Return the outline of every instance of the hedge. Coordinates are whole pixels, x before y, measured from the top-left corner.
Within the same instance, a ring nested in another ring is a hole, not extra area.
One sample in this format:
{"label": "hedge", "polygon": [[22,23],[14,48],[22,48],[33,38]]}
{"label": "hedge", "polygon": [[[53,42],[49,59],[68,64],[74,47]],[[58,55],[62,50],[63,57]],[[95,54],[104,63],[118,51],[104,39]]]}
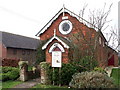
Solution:
{"label": "hedge", "polygon": [[1,79],[0,77],[1,81],[14,80],[18,78],[19,76],[19,69],[14,67],[2,67],[2,73],[0,75]]}

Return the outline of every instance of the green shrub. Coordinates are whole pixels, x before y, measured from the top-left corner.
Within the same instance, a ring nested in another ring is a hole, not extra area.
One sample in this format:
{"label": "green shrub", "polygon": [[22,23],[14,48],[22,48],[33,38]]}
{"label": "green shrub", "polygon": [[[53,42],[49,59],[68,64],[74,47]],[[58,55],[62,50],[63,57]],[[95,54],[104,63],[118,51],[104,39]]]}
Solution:
{"label": "green shrub", "polygon": [[88,70],[86,71],[91,70],[93,70],[96,66],[97,68],[98,64],[97,60],[94,60],[92,56],[86,56],[84,57],[79,60],[75,62],[73,62],[75,65],[80,66],[82,66],[80,67],[85,69],[83,70]]}
{"label": "green shrub", "polygon": [[107,76],[107,74],[98,72],[86,72],[88,71],[80,73],[76,73],[71,77],[73,77],[70,83],[69,84],[70,87],[75,88],[114,88],[115,87],[113,81],[110,77]]}
{"label": "green shrub", "polygon": [[50,82],[51,84],[54,80],[54,84],[56,85],[60,84],[64,85],[68,85],[72,78],[72,75],[75,73],[83,70],[83,68],[79,67],[69,63],[70,64],[62,64],[62,65],[61,69],[57,68],[54,68],[54,69],[47,63],[42,62],[40,65],[41,65],[41,67],[45,69],[47,73],[49,79],[47,79],[51,81]]}
{"label": "green shrub", "polygon": [[33,66],[28,65],[28,71],[32,71]]}
{"label": "green shrub", "polygon": [[[54,68],[54,73],[52,68],[50,65],[48,74],[51,81],[51,82],[55,81],[54,82],[57,86],[59,83],[63,85],[68,85],[72,78],[72,75],[75,73],[80,71],[80,67],[74,65],[69,63],[70,64],[62,64],[62,65],[61,69],[57,68]],[[81,69],[82,71],[82,68]],[[60,71],[59,72],[59,70],[60,70]],[[51,72],[51,73],[50,74],[50,72]]]}
{"label": "green shrub", "polygon": [[2,81],[10,80],[14,80],[18,78],[19,76],[19,69],[14,67],[2,67],[2,76],[1,74],[2,78],[1,77]]}
{"label": "green shrub", "polygon": [[63,64],[61,70],[61,84],[66,85],[68,85],[71,80],[73,74],[77,72],[78,72],[78,67],[77,69],[74,65],[70,64]]}
{"label": "green shrub", "polygon": [[106,73],[107,74],[105,70],[103,68],[99,67],[95,67],[93,71],[97,71],[102,73]]}
{"label": "green shrub", "polygon": [[2,73],[6,73],[12,70],[13,67],[2,67]]}
{"label": "green shrub", "polygon": [[2,81],[2,73],[0,73],[0,81]]}
{"label": "green shrub", "polygon": [[41,41],[37,49],[36,54],[36,60],[34,64],[35,65],[41,64],[40,63],[45,61],[45,56],[46,58],[45,54],[45,50],[42,50],[42,46],[49,40],[43,40],[45,41]]}
{"label": "green shrub", "polygon": [[8,73],[3,73],[0,75],[1,79],[0,77],[1,81],[5,81],[9,80],[9,78],[7,74]]}
{"label": "green shrub", "polygon": [[8,73],[9,77],[10,80],[14,80],[18,78],[19,74],[19,72],[15,70],[12,70],[12,71]]}

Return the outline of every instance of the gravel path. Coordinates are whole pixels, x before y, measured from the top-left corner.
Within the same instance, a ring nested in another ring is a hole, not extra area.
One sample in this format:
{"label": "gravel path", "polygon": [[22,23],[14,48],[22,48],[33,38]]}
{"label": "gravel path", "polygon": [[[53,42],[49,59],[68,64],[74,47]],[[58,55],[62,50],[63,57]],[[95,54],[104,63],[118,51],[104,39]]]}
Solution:
{"label": "gravel path", "polygon": [[39,83],[40,83],[40,78],[38,78],[36,79],[30,80],[18,85],[12,88],[31,88]]}

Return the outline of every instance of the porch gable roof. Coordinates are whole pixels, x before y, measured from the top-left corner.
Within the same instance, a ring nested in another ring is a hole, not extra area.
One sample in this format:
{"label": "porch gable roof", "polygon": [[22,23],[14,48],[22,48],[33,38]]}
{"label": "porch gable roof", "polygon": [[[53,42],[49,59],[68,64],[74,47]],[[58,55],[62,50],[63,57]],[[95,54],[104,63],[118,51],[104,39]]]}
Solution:
{"label": "porch gable roof", "polygon": [[69,49],[70,47],[58,37],[55,35],[43,45],[42,50],[46,49],[49,44],[50,43],[55,39],[60,42],[61,42],[64,47],[65,48]]}

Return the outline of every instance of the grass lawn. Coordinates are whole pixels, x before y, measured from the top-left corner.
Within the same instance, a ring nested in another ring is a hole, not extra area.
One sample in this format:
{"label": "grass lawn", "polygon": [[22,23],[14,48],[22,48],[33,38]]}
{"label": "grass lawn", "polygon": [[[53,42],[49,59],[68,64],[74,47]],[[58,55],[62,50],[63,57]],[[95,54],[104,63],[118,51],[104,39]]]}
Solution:
{"label": "grass lawn", "polygon": [[66,88],[67,89],[69,87],[65,86],[60,86],[62,87],[51,85],[47,85],[38,84],[32,88]]}
{"label": "grass lawn", "polygon": [[2,88],[11,88],[17,85],[22,83],[22,81],[4,81],[6,82],[2,82]]}
{"label": "grass lawn", "polygon": [[115,80],[115,84],[118,86],[120,86],[120,68],[113,68],[111,75],[111,77]]}
{"label": "grass lawn", "polygon": [[[17,85],[23,83],[22,81],[5,81],[7,82],[2,82],[2,88],[4,88],[6,90],[5,88],[12,88]],[[38,84],[36,86],[32,87],[33,88],[66,88],[67,90],[67,86],[62,86],[62,87],[50,85],[46,85]],[[30,88],[30,89],[31,89],[31,88]]]}
{"label": "grass lawn", "polygon": [[28,71],[31,71],[33,67],[32,66],[28,66]]}

